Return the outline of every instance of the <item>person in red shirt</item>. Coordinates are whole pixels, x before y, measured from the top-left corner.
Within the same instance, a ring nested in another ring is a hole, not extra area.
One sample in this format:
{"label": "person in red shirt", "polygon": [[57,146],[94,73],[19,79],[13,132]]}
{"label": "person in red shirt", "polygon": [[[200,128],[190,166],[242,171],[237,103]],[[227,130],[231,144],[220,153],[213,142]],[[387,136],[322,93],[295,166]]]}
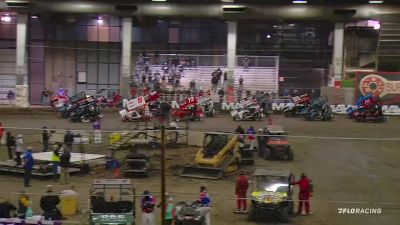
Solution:
{"label": "person in red shirt", "polygon": [[[235,212],[236,213],[241,213],[239,212],[246,213],[247,213],[247,201],[246,197],[249,184],[248,178],[242,170],[237,180],[236,184],[235,193],[237,197],[237,208]],[[242,211],[242,207],[243,205],[243,209]]]}
{"label": "person in red shirt", "polygon": [[120,106],[122,98],[120,94],[118,93],[116,93],[113,97],[113,101],[115,109],[116,108]]}
{"label": "person in red shirt", "polygon": [[143,192],[143,196],[144,196],[141,201],[142,215],[142,225],[155,225],[154,211],[154,207],[156,203],[156,200],[154,196],[152,196],[148,190],[146,190]]}
{"label": "person in red shirt", "polygon": [[137,92],[136,88],[131,88],[131,91],[130,91],[132,99],[136,98]]}
{"label": "person in red shirt", "polygon": [[291,182],[291,185],[299,185],[299,189],[300,189],[299,195],[298,214],[301,215],[302,213],[303,203],[305,206],[305,210],[307,215],[313,214],[310,211],[310,205],[309,200],[311,196],[312,187],[311,182],[305,173],[302,173],[301,176],[300,180],[293,182]]}

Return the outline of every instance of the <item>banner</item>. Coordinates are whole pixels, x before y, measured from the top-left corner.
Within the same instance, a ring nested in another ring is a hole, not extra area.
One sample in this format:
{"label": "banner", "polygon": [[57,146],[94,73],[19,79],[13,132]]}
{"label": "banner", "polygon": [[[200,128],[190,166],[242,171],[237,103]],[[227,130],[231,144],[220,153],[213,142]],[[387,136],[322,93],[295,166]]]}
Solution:
{"label": "banner", "polygon": [[[286,107],[293,107],[294,105],[293,101],[290,99],[272,99],[268,104],[269,109],[275,113],[279,114]],[[395,104],[391,105],[392,104],[386,104],[382,106],[382,110],[384,115],[400,115],[400,109],[399,105]],[[355,107],[354,105],[350,105],[338,104],[336,105],[330,105],[331,108],[333,113],[340,114],[346,114],[346,109],[349,107]],[[234,103],[222,102],[221,107],[221,111],[227,112],[231,111],[240,107],[240,103]],[[175,109],[179,108],[179,106],[178,102],[172,100],[171,104],[171,108],[175,108]]]}
{"label": "banner", "polygon": [[8,219],[4,218],[0,218],[0,225],[61,225],[61,222],[57,221],[47,221],[34,218],[30,219],[26,219],[24,220],[16,218],[10,218]]}
{"label": "banner", "polygon": [[400,72],[357,72],[356,75],[355,89],[356,99],[358,99],[361,95],[365,95],[371,93],[375,95],[379,96],[383,104],[388,105],[400,105]]}

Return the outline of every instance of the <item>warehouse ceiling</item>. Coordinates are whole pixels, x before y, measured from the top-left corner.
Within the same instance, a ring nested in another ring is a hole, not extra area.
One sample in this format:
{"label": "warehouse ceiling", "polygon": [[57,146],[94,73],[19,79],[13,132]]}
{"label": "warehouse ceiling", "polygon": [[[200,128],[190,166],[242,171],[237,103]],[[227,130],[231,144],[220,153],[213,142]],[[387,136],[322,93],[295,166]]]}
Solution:
{"label": "warehouse ceiling", "polygon": [[[167,3],[191,4],[202,4],[206,3],[213,4],[235,3],[242,4],[248,4],[271,5],[291,5],[294,0],[166,0]],[[308,4],[321,5],[352,5],[369,4],[369,0],[306,0]],[[153,0],[102,0],[104,1],[98,0],[89,0],[89,2],[99,2],[122,3],[133,3],[131,4],[140,3],[149,3]],[[384,0],[382,4],[399,4],[399,0]],[[42,1],[55,2],[67,2],[60,0],[44,0]]]}
{"label": "warehouse ceiling", "polygon": [[293,4],[291,0],[168,0],[165,2],[154,2],[151,0],[97,0],[75,1],[43,0],[5,0],[6,4],[0,2],[0,8],[4,11],[16,11],[20,13],[61,13],[74,14],[78,13],[87,14],[111,14],[125,16],[139,16],[163,18],[177,17],[200,18],[218,18],[230,20],[241,19],[289,20],[317,20],[340,21],[350,21],[364,19],[379,19],[383,16],[391,15],[400,13],[400,0],[384,0],[382,4],[369,4],[369,0],[307,0],[307,4]]}

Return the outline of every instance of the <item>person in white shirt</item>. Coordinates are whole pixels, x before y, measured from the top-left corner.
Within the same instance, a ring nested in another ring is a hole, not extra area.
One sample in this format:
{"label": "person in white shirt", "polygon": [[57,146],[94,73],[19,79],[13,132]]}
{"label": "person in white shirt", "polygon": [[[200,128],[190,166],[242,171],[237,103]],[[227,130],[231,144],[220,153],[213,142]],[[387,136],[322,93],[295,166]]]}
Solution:
{"label": "person in white shirt", "polygon": [[22,163],[22,161],[21,156],[24,150],[23,147],[23,136],[24,135],[20,134],[17,136],[16,143],[16,156],[15,160],[16,162],[16,166],[20,166]]}

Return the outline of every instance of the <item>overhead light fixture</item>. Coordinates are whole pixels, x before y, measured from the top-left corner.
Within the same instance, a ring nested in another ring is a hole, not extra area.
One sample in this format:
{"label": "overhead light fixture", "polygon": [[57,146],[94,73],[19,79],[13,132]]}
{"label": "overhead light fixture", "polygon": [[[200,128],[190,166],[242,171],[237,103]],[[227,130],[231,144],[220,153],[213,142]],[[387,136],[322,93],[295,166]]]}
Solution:
{"label": "overhead light fixture", "polygon": [[154,2],[166,2],[168,0],[151,0]]}
{"label": "overhead light fixture", "polygon": [[222,9],[223,13],[244,13],[246,10],[246,6],[242,5],[223,5]]}
{"label": "overhead light fixture", "polygon": [[293,27],[294,26],[296,25],[294,24],[289,24],[289,26]]}
{"label": "overhead light fixture", "polygon": [[[19,9],[24,8],[29,8],[31,3],[30,4],[30,0],[6,0],[5,2],[8,8],[15,8]],[[3,0],[2,2],[4,2]]]}
{"label": "overhead light fixture", "polygon": [[234,0],[221,0],[221,2],[226,3],[234,3]]}
{"label": "overhead light fixture", "polygon": [[98,17],[96,20],[98,25],[103,25],[104,21],[103,21],[102,17]]}
{"label": "overhead light fixture", "polygon": [[32,14],[31,19],[38,19],[38,16],[37,15],[33,15]]}
{"label": "overhead light fixture", "polygon": [[271,37],[271,35],[269,33],[266,37],[268,38],[266,39],[270,39]]}
{"label": "overhead light fixture", "polygon": [[309,2],[305,0],[293,0],[292,3],[295,4],[306,4]]}
{"label": "overhead light fixture", "polygon": [[273,25],[273,28],[277,28],[278,26],[277,25]]}
{"label": "overhead light fixture", "polygon": [[4,16],[2,16],[1,19],[2,22],[11,22],[11,17],[8,15]]}
{"label": "overhead light fixture", "polygon": [[381,4],[385,1],[381,0],[370,0],[369,3],[370,4]]}
{"label": "overhead light fixture", "polygon": [[376,20],[367,20],[367,26],[370,27],[371,27],[376,30],[379,30],[381,27],[380,21]]}

